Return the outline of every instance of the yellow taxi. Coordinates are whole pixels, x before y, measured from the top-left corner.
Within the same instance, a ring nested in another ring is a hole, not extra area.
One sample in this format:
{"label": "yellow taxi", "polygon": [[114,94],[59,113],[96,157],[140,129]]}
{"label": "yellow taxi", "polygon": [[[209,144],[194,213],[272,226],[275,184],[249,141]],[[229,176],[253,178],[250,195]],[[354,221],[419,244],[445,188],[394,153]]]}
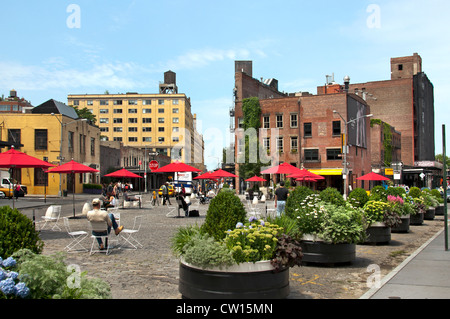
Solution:
{"label": "yellow taxi", "polygon": [[[173,185],[170,185],[169,183],[168,188],[168,192],[169,196],[172,196],[170,197],[174,196],[174,189]],[[161,186],[158,192],[158,194],[161,198],[162,194],[162,186]]]}
{"label": "yellow taxi", "polygon": [[12,198],[14,195],[14,193],[12,189],[6,188],[0,188],[0,198],[6,198],[4,197]]}

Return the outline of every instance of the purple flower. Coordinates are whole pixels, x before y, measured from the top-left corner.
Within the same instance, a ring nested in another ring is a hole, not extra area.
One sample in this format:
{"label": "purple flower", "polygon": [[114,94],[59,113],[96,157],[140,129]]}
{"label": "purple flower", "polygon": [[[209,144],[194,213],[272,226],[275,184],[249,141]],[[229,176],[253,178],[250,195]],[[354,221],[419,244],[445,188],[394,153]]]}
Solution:
{"label": "purple flower", "polygon": [[15,289],[15,283],[13,279],[11,278],[7,278],[7,279],[0,281],[0,291],[2,291],[5,295],[9,295],[14,293]]}
{"label": "purple flower", "polygon": [[24,284],[26,283],[21,282],[17,284],[16,284],[14,288],[14,292],[16,296],[18,296],[22,298],[26,298],[30,293],[30,289]]}
{"label": "purple flower", "polygon": [[2,263],[4,267],[14,267],[16,265],[16,261],[11,257],[6,258],[8,259],[3,260],[3,262]]}

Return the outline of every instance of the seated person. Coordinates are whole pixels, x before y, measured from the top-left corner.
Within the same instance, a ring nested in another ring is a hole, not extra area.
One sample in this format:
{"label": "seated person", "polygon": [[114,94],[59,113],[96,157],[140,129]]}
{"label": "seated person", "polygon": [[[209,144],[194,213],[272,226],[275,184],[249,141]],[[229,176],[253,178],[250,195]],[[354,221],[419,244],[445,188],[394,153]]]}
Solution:
{"label": "seated person", "polygon": [[116,207],[118,203],[117,204],[117,200],[114,195],[110,195],[109,198],[108,200],[108,198],[103,201],[103,207],[107,209],[108,208],[112,207]]}
{"label": "seated person", "polygon": [[183,209],[185,212],[185,216],[188,216],[189,210],[189,206],[191,205],[190,201],[188,204],[186,201],[183,195],[182,194],[178,194],[177,199],[177,200],[181,201],[181,205],[180,205]]}
{"label": "seated person", "polygon": [[129,196],[127,191],[125,191],[124,194],[124,200],[127,201],[138,201],[141,199],[134,196],[131,197]]}
{"label": "seated person", "polygon": [[[107,233],[103,230],[97,230],[93,229],[91,233],[95,236],[101,236],[106,235],[110,233],[112,227],[115,231],[116,237],[123,230],[124,226],[118,226],[114,216],[112,213],[108,213],[105,211],[100,209],[101,204],[100,199],[97,198],[92,201],[93,209],[87,213],[87,218],[89,222],[100,222],[104,221],[108,223],[108,228]],[[101,250],[105,249],[108,245],[107,240],[104,245],[101,238],[97,238],[97,241]]]}

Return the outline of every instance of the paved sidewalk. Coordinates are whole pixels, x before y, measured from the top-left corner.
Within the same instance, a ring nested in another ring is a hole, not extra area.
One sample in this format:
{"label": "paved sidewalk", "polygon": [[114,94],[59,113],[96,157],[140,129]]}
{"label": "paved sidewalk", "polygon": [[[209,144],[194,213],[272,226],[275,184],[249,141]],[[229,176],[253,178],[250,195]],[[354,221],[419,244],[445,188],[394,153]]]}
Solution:
{"label": "paved sidewalk", "polygon": [[360,299],[450,299],[450,251],[445,251],[445,233],[443,229],[433,237],[382,280],[380,289],[373,288],[363,295]]}

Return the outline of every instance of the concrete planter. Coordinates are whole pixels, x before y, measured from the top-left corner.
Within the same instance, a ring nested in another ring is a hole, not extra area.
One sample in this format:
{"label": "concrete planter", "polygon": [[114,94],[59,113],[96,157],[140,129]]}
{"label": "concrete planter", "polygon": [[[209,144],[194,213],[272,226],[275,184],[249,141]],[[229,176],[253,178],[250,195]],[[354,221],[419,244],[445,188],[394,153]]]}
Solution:
{"label": "concrete planter", "polygon": [[433,207],[429,207],[426,211],[424,215],[424,220],[434,220],[435,216],[435,208]]}
{"label": "concrete planter", "polygon": [[354,262],[356,255],[356,245],[354,244],[342,243],[344,244],[331,244],[319,241],[307,241],[303,240],[300,242],[301,246],[303,255],[302,261],[305,263],[330,264],[336,264]]}
{"label": "concrete planter", "polygon": [[401,221],[400,225],[391,228],[391,232],[394,233],[407,233],[409,232],[410,220],[410,216],[409,214],[405,216],[401,216]]}
{"label": "concrete planter", "polygon": [[424,213],[417,213],[419,214],[411,215],[410,218],[410,225],[422,225],[424,220]]}
{"label": "concrete planter", "polygon": [[440,204],[439,206],[435,208],[435,215],[438,216],[443,216],[444,214],[444,204]]}
{"label": "concrete planter", "polygon": [[374,222],[376,223],[372,223],[366,230],[366,233],[367,237],[365,241],[366,244],[387,244],[390,242],[391,238],[391,228],[385,225],[387,224],[380,222]]}
{"label": "concrete planter", "polygon": [[288,296],[290,291],[289,284],[289,267],[278,272],[274,272],[269,260],[255,263],[244,263],[223,269],[216,268],[210,269],[205,269],[199,268],[181,261],[180,266],[179,291],[184,298],[191,299],[282,299]]}

